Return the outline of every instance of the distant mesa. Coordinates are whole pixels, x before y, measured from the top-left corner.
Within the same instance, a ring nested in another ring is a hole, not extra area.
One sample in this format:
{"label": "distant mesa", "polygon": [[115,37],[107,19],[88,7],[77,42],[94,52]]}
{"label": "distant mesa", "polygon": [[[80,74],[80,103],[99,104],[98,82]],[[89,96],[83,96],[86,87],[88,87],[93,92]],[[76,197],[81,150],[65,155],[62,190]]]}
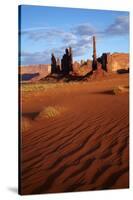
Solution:
{"label": "distant mesa", "polygon": [[51,64],[44,64],[38,65],[24,66],[20,67],[19,74],[20,72],[20,79],[23,83],[25,81],[27,82],[44,81],[52,82],[61,81],[86,80],[86,77],[95,77],[104,76],[108,73],[118,73],[120,74],[125,73],[129,73],[129,54],[127,53],[116,53],[116,52],[112,54],[108,52],[102,54],[101,57],[97,57],[96,46],[96,39],[94,35],[93,37],[93,50],[92,61],[91,59],[85,60],[81,60],[81,62],[73,61],[73,57],[72,48],[70,47],[65,49],[65,51],[61,59],[57,57],[57,59],[54,54],[53,52],[51,55]]}
{"label": "distant mesa", "polygon": [[19,67],[19,71],[20,81],[25,82],[33,82],[38,81],[42,78],[46,77],[47,75],[51,73],[51,65],[45,64],[39,64],[41,65],[37,65],[23,66]]}
{"label": "distant mesa", "polygon": [[34,78],[39,76],[41,74],[37,73],[28,73],[30,74],[25,73],[27,74],[22,74],[21,77],[20,77],[22,81],[28,81]]}

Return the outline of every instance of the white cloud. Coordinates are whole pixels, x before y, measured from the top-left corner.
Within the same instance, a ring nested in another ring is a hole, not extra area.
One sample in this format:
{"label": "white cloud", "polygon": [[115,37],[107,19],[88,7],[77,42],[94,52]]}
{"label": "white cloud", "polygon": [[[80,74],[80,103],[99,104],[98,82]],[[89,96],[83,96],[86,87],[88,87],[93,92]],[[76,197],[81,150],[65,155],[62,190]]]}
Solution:
{"label": "white cloud", "polygon": [[92,46],[92,37],[93,35],[97,36],[97,39],[105,37],[123,36],[129,33],[129,16],[118,16],[113,23],[108,26],[105,30],[96,30],[92,25],[88,24],[80,24],[72,28],[71,28],[67,31],[62,30],[55,27],[44,27],[36,28],[25,30],[24,29],[21,33],[22,37],[23,35],[34,42],[41,42],[44,40],[45,42],[49,42],[53,45],[51,45],[48,50],[46,45],[44,51],[31,53],[29,52],[22,52],[21,55],[21,59],[22,63],[27,64],[49,63],[50,63],[51,53],[55,53],[55,56],[61,58],[65,51],[65,49],[71,46],[73,50],[73,56],[75,57],[84,55]]}
{"label": "white cloud", "polygon": [[129,33],[129,16],[120,16],[116,18],[114,22],[115,23],[113,23],[105,30],[104,34],[108,34],[112,36],[117,35],[124,35]]}

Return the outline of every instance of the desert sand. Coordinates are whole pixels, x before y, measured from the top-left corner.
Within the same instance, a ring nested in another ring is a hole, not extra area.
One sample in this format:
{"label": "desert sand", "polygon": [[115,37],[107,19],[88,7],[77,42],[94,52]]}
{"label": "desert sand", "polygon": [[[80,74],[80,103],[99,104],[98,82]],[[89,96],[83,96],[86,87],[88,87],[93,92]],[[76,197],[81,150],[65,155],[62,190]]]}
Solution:
{"label": "desert sand", "polygon": [[[129,86],[128,79],[128,74],[123,74],[112,78],[101,80],[95,80],[86,82],[70,83],[59,86],[49,88],[45,90],[29,91],[25,91],[21,92],[22,115],[22,123],[23,129],[21,133],[21,140],[22,144],[21,149],[21,194],[28,194],[65,192],[108,189],[129,188],[129,128],[129,96],[128,92],[118,94],[113,92],[116,87],[123,85],[127,87]],[[52,114],[48,112],[48,108],[53,108]]]}

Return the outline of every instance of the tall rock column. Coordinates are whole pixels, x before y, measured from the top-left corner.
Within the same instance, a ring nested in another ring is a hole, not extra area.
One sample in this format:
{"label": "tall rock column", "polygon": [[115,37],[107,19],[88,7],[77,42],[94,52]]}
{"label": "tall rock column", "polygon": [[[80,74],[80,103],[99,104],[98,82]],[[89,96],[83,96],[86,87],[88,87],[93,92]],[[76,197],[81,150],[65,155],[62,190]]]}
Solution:
{"label": "tall rock column", "polygon": [[57,58],[57,63],[56,61],[57,67],[56,66],[57,70],[57,73],[60,73],[61,71],[61,65],[60,60],[61,59]]}
{"label": "tall rock column", "polygon": [[93,70],[96,70],[97,68],[97,63],[96,50],[96,39],[94,35],[93,37],[93,57],[92,55],[93,59],[92,66]]}
{"label": "tall rock column", "polygon": [[73,48],[69,47],[69,71],[73,71],[73,62],[72,49]]}
{"label": "tall rock column", "polygon": [[51,73],[57,73],[56,64],[56,59],[53,53],[52,52],[51,59]]}

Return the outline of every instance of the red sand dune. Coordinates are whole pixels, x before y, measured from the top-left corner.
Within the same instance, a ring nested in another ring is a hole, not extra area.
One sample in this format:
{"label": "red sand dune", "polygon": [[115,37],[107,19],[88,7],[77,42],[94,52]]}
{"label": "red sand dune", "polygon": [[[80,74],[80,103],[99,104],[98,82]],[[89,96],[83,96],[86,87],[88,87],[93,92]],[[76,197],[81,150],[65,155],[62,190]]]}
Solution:
{"label": "red sand dune", "polygon": [[[27,194],[61,192],[92,190],[122,188],[127,188],[129,185],[129,164],[128,160],[129,142],[129,115],[128,111],[129,101],[128,94],[116,95],[112,94],[112,88],[119,85],[128,85],[128,75],[120,75],[120,78],[98,81],[94,81],[86,83],[80,83],[72,85],[67,85],[61,88],[51,88],[43,92],[22,92],[23,111],[23,115],[32,119],[32,124],[30,129],[22,133],[22,158],[21,162],[22,166],[21,173],[21,194]],[[58,105],[65,107],[66,109],[61,115],[50,119],[37,120],[38,114],[44,107]]]}

